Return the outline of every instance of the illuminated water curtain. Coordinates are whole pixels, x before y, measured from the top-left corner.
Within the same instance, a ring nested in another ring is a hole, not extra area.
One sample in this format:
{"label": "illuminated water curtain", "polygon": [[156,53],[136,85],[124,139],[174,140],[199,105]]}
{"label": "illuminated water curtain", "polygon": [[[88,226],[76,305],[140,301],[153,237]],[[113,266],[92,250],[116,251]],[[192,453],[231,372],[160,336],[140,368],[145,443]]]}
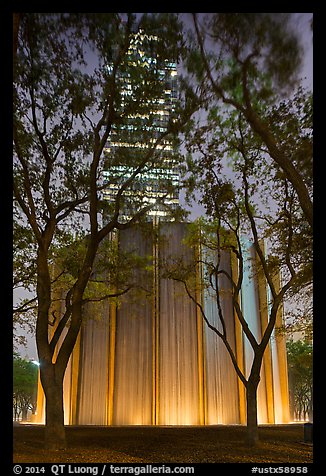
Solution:
{"label": "illuminated water curtain", "polygon": [[[126,294],[120,304],[104,303],[100,318],[92,319],[92,307],[88,305],[87,314],[65,375],[64,388],[65,423],[81,425],[198,425],[246,423],[245,390],[237,376],[230,358],[221,340],[203,321],[198,308],[188,296],[182,283],[169,279],[162,279],[162,272],[158,263],[170,255],[181,256],[188,263],[195,259],[195,251],[182,244],[188,227],[186,223],[166,223],[160,225],[160,234],[166,238],[158,243],[149,235],[145,237],[139,228],[119,232],[119,246],[126,250],[135,250],[143,257],[153,256],[153,263],[150,272],[139,271],[139,280],[144,288],[150,289],[149,298],[138,300]],[[258,391],[258,413],[259,423],[285,423],[289,421],[289,412],[286,357],[284,336],[274,335],[272,344],[266,348]],[[258,340],[268,319],[267,290],[263,279],[253,280],[251,268],[254,264],[253,248],[249,247],[246,253],[247,262],[241,298],[241,306],[250,328]],[[222,303],[229,340],[238,360],[248,374],[253,356],[251,348],[234,313],[230,293],[225,292]],[[213,297],[206,291],[195,297],[202,303],[208,318],[213,325],[220,328]],[[40,387],[38,399],[37,422],[44,422],[44,395]],[[225,269],[231,273],[236,272],[229,257],[226,253],[223,258]],[[199,280],[203,270],[198,268],[197,275]],[[278,326],[282,322],[279,315]]]}

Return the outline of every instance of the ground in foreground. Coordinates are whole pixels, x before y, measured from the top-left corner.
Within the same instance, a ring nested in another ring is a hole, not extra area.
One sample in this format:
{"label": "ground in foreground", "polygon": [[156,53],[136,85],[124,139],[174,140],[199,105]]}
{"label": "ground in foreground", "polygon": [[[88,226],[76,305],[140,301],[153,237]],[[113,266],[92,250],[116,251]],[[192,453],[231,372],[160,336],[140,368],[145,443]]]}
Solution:
{"label": "ground in foreground", "polygon": [[288,425],[261,426],[259,430],[260,442],[257,447],[249,450],[244,444],[245,426],[228,426],[172,427],[114,427],[72,426],[66,427],[68,447],[65,451],[49,451],[44,448],[44,427],[33,425],[20,425],[14,428],[14,451],[13,458],[15,463],[168,463],[243,463],[247,462],[260,463],[312,463],[312,446],[304,443],[303,438],[303,425],[293,424]]}

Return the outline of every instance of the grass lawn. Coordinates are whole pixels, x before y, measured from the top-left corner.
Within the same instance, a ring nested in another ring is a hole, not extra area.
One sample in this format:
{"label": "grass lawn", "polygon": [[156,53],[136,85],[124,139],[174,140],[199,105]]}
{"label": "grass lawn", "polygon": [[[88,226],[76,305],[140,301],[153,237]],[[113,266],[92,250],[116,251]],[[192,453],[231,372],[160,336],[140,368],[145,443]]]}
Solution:
{"label": "grass lawn", "polygon": [[15,426],[13,431],[14,439],[14,463],[140,463],[225,463],[229,462],[286,463],[312,463],[312,446],[303,442],[303,424],[298,424],[287,425],[259,426],[260,444],[255,448],[248,449],[244,444],[245,426],[226,426],[154,427],[133,426],[129,427],[114,427],[70,426],[66,427],[68,448],[60,451],[49,451],[44,448],[44,427],[36,425],[23,425]]}

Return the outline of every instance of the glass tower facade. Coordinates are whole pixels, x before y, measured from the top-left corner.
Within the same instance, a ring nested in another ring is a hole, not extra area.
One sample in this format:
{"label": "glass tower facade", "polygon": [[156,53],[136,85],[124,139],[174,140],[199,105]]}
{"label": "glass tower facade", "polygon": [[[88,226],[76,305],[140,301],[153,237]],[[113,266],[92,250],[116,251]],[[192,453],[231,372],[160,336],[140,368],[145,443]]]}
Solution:
{"label": "glass tower facade", "polygon": [[[165,57],[157,46],[160,39],[156,36],[146,34],[141,30],[132,35],[126,59],[115,74],[120,96],[118,111],[119,122],[113,127],[105,149],[105,162],[103,174],[103,197],[108,212],[113,212],[118,195],[121,213],[119,221],[127,221],[139,210],[145,207],[149,218],[155,216],[167,216],[179,203],[178,195],[179,175],[177,163],[175,156],[176,147],[167,133],[169,121],[173,121],[177,92],[177,74],[176,63]],[[109,75],[113,73],[113,63],[107,67]]]}

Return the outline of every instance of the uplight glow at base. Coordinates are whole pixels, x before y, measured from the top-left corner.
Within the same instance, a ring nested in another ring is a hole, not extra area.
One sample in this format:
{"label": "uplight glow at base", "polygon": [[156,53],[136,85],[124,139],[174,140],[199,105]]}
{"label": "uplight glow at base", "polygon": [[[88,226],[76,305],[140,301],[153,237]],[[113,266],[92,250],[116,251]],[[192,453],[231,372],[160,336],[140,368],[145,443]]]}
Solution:
{"label": "uplight glow at base", "polygon": [[[64,390],[65,424],[78,425],[190,425],[245,424],[246,420],[245,388],[235,373],[234,367],[221,339],[205,325],[198,308],[188,296],[182,283],[162,277],[160,263],[174,256],[182,257],[185,263],[193,262],[206,251],[190,249],[184,243],[188,225],[184,223],[160,223],[159,235],[165,239],[155,240],[150,233],[145,234],[137,227],[119,232],[119,247],[126,251],[136,250],[142,257],[152,256],[151,271],[135,271],[137,281],[149,291],[147,297],[139,300],[131,293],[125,295],[118,306],[109,302],[103,302],[99,319],[97,305],[96,314],[90,303],[85,307],[83,324],[65,375]],[[275,334],[265,353],[258,390],[258,413],[259,423],[288,423],[289,412],[286,359],[284,337]],[[252,246],[247,245],[244,284],[241,296],[241,305],[246,319],[255,336],[259,340],[268,319],[266,282],[259,276],[253,279],[252,272],[256,257]],[[247,376],[254,356],[233,309],[230,284],[224,275],[219,285],[223,289],[222,306],[229,341]],[[221,330],[213,294],[203,290],[196,298],[203,306],[210,323]],[[225,252],[222,256],[224,269],[235,277],[237,271],[230,255]],[[37,422],[44,422],[44,394],[39,384]],[[205,270],[198,267],[197,275],[199,281]],[[281,314],[277,321],[281,325]],[[148,228],[155,225],[148,223]]]}

